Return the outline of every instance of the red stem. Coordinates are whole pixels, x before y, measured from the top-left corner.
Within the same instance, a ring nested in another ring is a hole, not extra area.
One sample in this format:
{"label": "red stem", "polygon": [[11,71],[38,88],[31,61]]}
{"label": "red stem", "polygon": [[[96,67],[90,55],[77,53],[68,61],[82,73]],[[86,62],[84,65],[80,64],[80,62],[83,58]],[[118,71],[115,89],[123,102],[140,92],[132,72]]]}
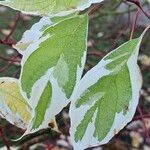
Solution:
{"label": "red stem", "polygon": [[150,138],[148,130],[145,124],[144,117],[141,109],[139,108],[141,107],[138,107],[138,111],[140,115],[141,119],[143,123],[143,128],[145,132],[145,134],[147,138],[149,144],[150,146]]}
{"label": "red stem", "polygon": [[17,14],[14,20],[14,24],[13,27],[12,27],[10,32],[6,37],[4,41],[8,41],[8,40],[15,30],[17,26],[18,22],[20,18],[20,13],[17,13]]}
{"label": "red stem", "polygon": [[[13,62],[12,61],[8,61],[8,62],[5,66],[0,69],[0,73],[5,71],[10,67]],[[14,59],[17,57],[18,57],[18,53],[16,54],[11,58]]]}
{"label": "red stem", "polygon": [[140,10],[138,10],[135,17],[132,28],[130,38],[130,40],[133,39],[134,34],[137,22],[138,17],[140,12]]}
{"label": "red stem", "polygon": [[126,0],[129,2],[133,3],[138,7],[139,7],[140,10],[144,13],[146,17],[150,20],[150,14],[146,12],[139,1],[140,0]]}
{"label": "red stem", "polygon": [[18,63],[22,62],[18,59],[10,58],[3,57],[5,56],[0,55],[0,59],[6,61],[18,62]]}
{"label": "red stem", "polygon": [[10,150],[10,148],[9,144],[4,135],[2,127],[0,127],[0,135],[3,142],[7,149],[8,150]]}

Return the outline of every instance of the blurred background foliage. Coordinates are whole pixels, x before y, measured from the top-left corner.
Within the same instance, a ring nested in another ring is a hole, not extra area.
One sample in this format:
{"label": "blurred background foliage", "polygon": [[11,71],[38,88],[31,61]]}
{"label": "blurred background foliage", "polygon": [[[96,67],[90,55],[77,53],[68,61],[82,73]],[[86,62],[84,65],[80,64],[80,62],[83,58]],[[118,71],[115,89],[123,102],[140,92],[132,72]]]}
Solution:
{"label": "blurred background foliage", "polygon": [[[88,50],[87,61],[85,67],[85,73],[94,66],[109,52],[113,50],[121,44],[129,40],[131,32],[132,25],[134,22],[135,15],[138,10],[136,6],[132,4],[122,0],[106,0],[104,3],[96,5],[96,9],[92,15],[90,15],[90,21],[88,43]],[[139,109],[142,113],[142,117],[137,110],[132,122],[117,135],[106,145],[94,149],[97,150],[150,150],[150,82],[150,31],[148,31],[144,39],[140,49],[140,53],[138,62],[140,66],[143,77],[143,86],[141,92],[141,97],[139,105]],[[6,7],[0,6],[0,40],[5,40],[7,44],[3,43],[0,44],[0,78],[5,76],[18,78],[20,73],[20,65],[21,55],[18,54],[16,50],[12,48],[11,44],[14,43],[15,44],[22,36],[23,32],[29,29],[35,23],[41,18],[37,17],[24,15],[19,12]],[[71,150],[72,148],[70,143],[69,134],[69,125],[70,123],[68,113],[68,106],[57,116],[57,120],[59,127],[63,134],[59,137],[52,134],[50,135],[49,128],[48,131],[44,131],[37,135],[27,138],[23,141],[15,142],[10,140],[18,138],[22,135],[24,131],[15,127],[4,120],[5,119],[0,118],[0,149],[6,149],[4,146],[7,141],[8,144],[18,146],[11,149],[17,149],[56,150]],[[134,37],[138,37],[142,32],[146,26],[150,24],[150,20],[141,13],[140,14],[137,21],[137,25],[135,30]],[[144,0],[140,2],[142,2],[144,9],[148,12],[150,12],[150,4],[149,0]],[[10,58],[16,60],[15,62],[9,60]]]}

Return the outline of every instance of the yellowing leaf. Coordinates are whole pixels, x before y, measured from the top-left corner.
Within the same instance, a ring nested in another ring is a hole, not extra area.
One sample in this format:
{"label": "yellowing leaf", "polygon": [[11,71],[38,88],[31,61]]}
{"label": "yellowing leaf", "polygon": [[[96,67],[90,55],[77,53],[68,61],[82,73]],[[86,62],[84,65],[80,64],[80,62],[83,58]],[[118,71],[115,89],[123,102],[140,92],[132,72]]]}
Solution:
{"label": "yellowing leaf", "polygon": [[[0,113],[1,117],[5,118],[6,120],[20,128],[26,129],[31,118],[31,113],[32,109],[31,108],[24,99],[21,94],[20,91],[18,83],[18,80],[14,78],[4,77],[2,78],[0,78]],[[52,120],[49,120],[50,127],[54,130],[58,132],[59,132],[56,121],[55,119],[50,119]]]}
{"label": "yellowing leaf", "polygon": [[5,78],[0,78],[0,115],[10,122],[11,123],[21,128],[26,128],[28,123],[31,118],[31,108],[24,99],[21,94],[20,91],[17,79],[4,77]]}

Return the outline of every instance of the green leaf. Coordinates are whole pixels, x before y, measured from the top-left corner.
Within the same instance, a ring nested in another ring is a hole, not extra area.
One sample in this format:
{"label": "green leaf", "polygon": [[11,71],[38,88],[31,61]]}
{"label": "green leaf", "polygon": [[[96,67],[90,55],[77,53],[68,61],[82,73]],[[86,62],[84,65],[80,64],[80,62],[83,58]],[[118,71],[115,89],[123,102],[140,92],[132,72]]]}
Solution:
{"label": "green leaf", "polygon": [[0,4],[10,7],[14,9],[22,11],[22,12],[28,14],[41,15],[48,16],[46,15],[52,16],[56,15],[59,16],[63,16],[72,13],[76,11],[80,11],[85,9],[89,7],[92,3],[99,3],[103,1],[104,0],[43,0],[45,1],[41,0],[6,0],[4,1],[0,1]]}
{"label": "green leaf", "polygon": [[19,86],[18,84],[18,80],[13,78],[9,78],[3,77],[5,78],[0,78],[0,115],[8,121],[13,124],[21,128],[26,129],[29,121],[30,121],[31,117],[31,107],[30,107],[22,96],[20,92]]}
{"label": "green leaf", "polygon": [[145,31],[140,38],[134,39],[127,42],[116,49],[103,58],[96,66],[85,75],[77,85],[75,89],[71,98],[74,101],[71,101],[70,115],[71,119],[71,137],[73,145],[75,150],[82,150],[92,146],[96,146],[107,143],[113,136],[117,133],[129,122],[130,122],[135,112],[138,103],[141,86],[142,83],[141,76],[137,63],[137,59],[139,51],[139,47],[143,36]]}
{"label": "green leaf", "polygon": [[[29,99],[29,102],[35,111],[35,115],[29,127],[28,131],[33,130],[35,131],[46,126],[47,124],[47,119],[52,118],[61,111],[63,107],[64,107],[69,103],[69,99],[76,84],[81,78],[83,71],[84,66],[86,57],[87,45],[86,47],[87,41],[88,19],[87,15],[83,15],[81,16],[75,16],[61,21],[45,29],[39,41],[40,44],[34,48],[34,42],[30,47],[32,52],[28,49],[27,53],[24,53],[22,63],[22,68],[20,80],[21,85],[22,89],[22,93],[26,99]],[[36,116],[40,116],[37,121],[35,120]],[[42,111],[37,111],[40,109]],[[40,118],[44,120],[39,119]]]}

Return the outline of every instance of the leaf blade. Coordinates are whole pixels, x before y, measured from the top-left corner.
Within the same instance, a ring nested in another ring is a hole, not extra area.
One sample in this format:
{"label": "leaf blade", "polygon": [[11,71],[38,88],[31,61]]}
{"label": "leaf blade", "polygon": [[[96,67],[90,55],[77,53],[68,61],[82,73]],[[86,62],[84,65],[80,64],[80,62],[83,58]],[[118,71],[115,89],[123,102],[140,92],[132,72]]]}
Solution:
{"label": "leaf blade", "polygon": [[14,9],[19,10],[26,14],[30,14],[37,15],[47,16],[47,15],[51,17],[56,16],[64,16],[74,12],[83,10],[87,8],[93,3],[99,3],[103,1],[103,0],[99,1],[101,0],[45,0],[44,2],[41,0],[36,0],[32,1],[28,0],[7,0],[3,1],[0,1],[0,4],[3,5],[10,7]]}
{"label": "leaf blade", "polygon": [[[7,77],[1,77],[0,80],[0,116],[5,119],[12,124],[18,127],[26,130],[30,121],[31,121],[32,117],[32,109],[31,107],[22,96],[20,91],[18,79]],[[47,120],[49,121],[47,122],[52,125],[51,128],[57,132],[59,132],[57,124],[55,118]]]}
{"label": "leaf blade", "polygon": [[[51,119],[62,110],[62,108],[66,106],[70,101],[69,99],[71,95],[75,85],[81,78],[85,62],[86,57],[87,45],[86,46],[87,41],[88,19],[87,15],[83,15],[81,16],[74,16],[70,18],[65,19],[49,27],[44,30],[43,36],[51,35],[45,40],[41,43],[38,49],[34,49],[36,50],[28,56],[24,53],[23,57],[21,77],[20,78],[20,84],[22,88],[22,93],[29,101],[34,110],[41,105],[43,100],[41,101],[42,97],[42,93],[47,89],[47,84],[49,81],[52,87],[50,91],[52,91],[50,95],[46,94],[46,98],[45,100],[47,104],[51,101],[50,105],[42,108],[47,110],[43,113],[39,111],[36,111],[29,125],[27,132],[34,132],[38,130],[47,126],[47,119]],[[35,122],[34,117],[39,116],[37,115],[42,115],[43,120],[42,120],[40,125],[36,128],[33,127]],[[49,116],[51,118],[46,118]]]}
{"label": "leaf blade", "polygon": [[1,106],[0,112],[2,116],[3,117],[11,123],[21,128],[26,129],[29,121],[31,118],[31,110],[32,110],[30,106],[29,106],[25,100],[21,95],[19,88],[18,80],[13,78],[9,78],[3,77],[4,78],[0,78],[0,93],[1,101],[0,108]]}
{"label": "leaf blade", "polygon": [[[70,114],[71,118],[71,128],[70,130],[71,134],[71,138],[75,149],[83,149],[94,146],[105,144],[117,133],[131,120],[135,112],[135,106],[137,106],[139,97],[139,92],[141,88],[142,81],[141,80],[141,76],[137,62],[138,53],[141,40],[144,34],[143,33],[141,37],[130,41],[122,45],[111,53],[104,57],[98,65],[97,65],[84,76],[81,81],[76,87],[72,97],[73,100],[71,104]],[[92,113],[92,117],[90,116]]]}
{"label": "leaf blade", "polygon": [[[30,97],[31,89],[35,82],[43,76],[47,70],[56,66],[54,69],[54,75],[56,78],[56,74],[58,74],[56,70],[60,69],[59,64],[60,66],[62,62],[63,63],[65,67],[65,72],[67,67],[66,62],[70,69],[72,69],[73,67],[75,73],[74,74],[72,70],[69,72],[72,72],[75,81],[76,79],[76,69],[81,66],[81,64],[83,69],[85,61],[82,63],[82,56],[84,56],[86,52],[87,29],[87,16],[81,16],[84,18],[81,18],[77,16],[77,17],[72,18],[65,20],[53,27],[48,28],[45,32],[43,36],[47,35],[47,34],[51,33],[54,35],[51,37],[49,37],[49,39],[42,42],[38,49],[35,50],[29,57],[24,55],[23,57],[22,64],[22,71],[20,80],[22,88],[27,94],[28,99]],[[79,34],[80,30],[79,28],[77,34],[76,32],[75,34],[77,27],[75,26],[83,24],[82,25],[81,32]],[[60,31],[65,26],[68,25],[69,30],[63,31],[60,34]],[[74,42],[79,42],[80,40],[81,44],[77,47],[78,46],[73,46]],[[73,31],[73,37],[71,38],[69,33]],[[76,59],[75,63],[71,63],[73,59]],[[80,72],[80,79],[83,70],[81,69]],[[77,40],[73,40],[74,36],[76,36]],[[26,82],[30,79],[30,83]],[[73,29],[72,26],[73,24],[75,27]],[[71,55],[73,50],[74,55]],[[50,51],[46,51],[48,47],[49,50]],[[60,35],[61,34],[63,36],[58,36],[58,34]],[[35,71],[35,73],[33,77],[32,76]],[[71,44],[73,45],[67,45],[69,44],[67,43]],[[45,46],[46,45],[50,46],[49,47]],[[74,65],[73,66],[72,68],[70,66]],[[78,40],[77,38],[78,36],[79,38]],[[71,57],[73,58],[68,58]],[[33,80],[31,79],[34,78]]]}

